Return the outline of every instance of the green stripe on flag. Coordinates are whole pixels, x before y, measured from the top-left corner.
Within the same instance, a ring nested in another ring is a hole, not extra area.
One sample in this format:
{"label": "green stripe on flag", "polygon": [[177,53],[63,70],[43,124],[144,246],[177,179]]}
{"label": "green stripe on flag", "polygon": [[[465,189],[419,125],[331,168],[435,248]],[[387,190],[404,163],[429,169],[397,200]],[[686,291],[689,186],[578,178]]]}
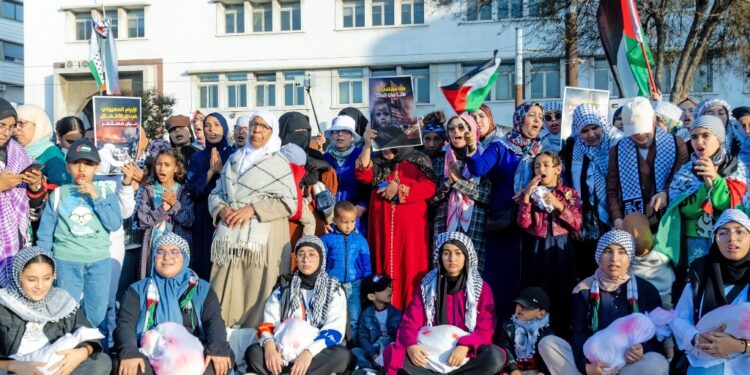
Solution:
{"label": "green stripe on flag", "polygon": [[477,111],[487,98],[498,75],[497,69],[489,78],[485,86],[482,87],[472,88],[470,92],[468,93],[466,103],[466,111],[473,112]]}
{"label": "green stripe on flag", "polygon": [[90,61],[89,59],[88,64],[89,69],[93,76],[96,82],[98,87],[101,88],[102,86],[102,81],[95,63],[91,60]]}
{"label": "green stripe on flag", "polygon": [[[638,96],[650,96],[649,79],[649,74],[645,59],[644,58],[643,51],[637,40],[624,36],[623,38],[625,42],[626,54],[633,77],[638,87]],[[653,62],[647,40],[646,40],[644,35],[644,43],[650,63],[653,67]]]}

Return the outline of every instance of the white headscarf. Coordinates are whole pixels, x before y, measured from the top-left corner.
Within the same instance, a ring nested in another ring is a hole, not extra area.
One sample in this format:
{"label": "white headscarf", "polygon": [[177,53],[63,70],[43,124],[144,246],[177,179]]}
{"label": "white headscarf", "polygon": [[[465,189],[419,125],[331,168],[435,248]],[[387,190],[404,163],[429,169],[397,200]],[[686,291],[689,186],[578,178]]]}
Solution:
{"label": "white headscarf", "polygon": [[275,115],[269,111],[265,110],[259,110],[251,115],[249,122],[251,125],[256,117],[261,117],[272,129],[272,135],[265,145],[258,149],[252,146],[249,138],[252,134],[252,125],[249,130],[250,134],[246,143],[242,150],[243,150],[243,154],[239,169],[239,173],[243,173],[255,164],[262,157],[277,152],[281,149],[281,140],[279,137],[279,122]]}
{"label": "white headscarf", "polygon": [[25,147],[31,156],[38,159],[42,153],[48,148],[54,146],[53,137],[53,129],[48,115],[41,107],[30,104],[20,106],[17,110],[18,119],[32,122],[36,125],[34,134],[29,144]]}

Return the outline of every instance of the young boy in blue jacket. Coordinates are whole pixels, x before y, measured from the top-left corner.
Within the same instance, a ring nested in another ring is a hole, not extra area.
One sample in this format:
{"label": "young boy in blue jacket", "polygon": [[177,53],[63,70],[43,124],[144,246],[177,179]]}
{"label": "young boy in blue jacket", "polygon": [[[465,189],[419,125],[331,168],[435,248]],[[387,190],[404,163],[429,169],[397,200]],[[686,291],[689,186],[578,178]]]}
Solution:
{"label": "young boy in blue jacket", "polygon": [[37,246],[52,251],[57,264],[57,285],[65,290],[77,300],[82,300],[82,307],[89,322],[96,328],[104,320],[108,302],[111,268],[110,259],[110,233],[120,228],[122,224],[121,214],[117,195],[105,186],[92,182],[101,161],[97,148],[92,142],[82,139],[73,143],[69,148],[66,157],[67,168],[75,182],[58,187],[52,192],[44,210],[39,229]]}
{"label": "young boy in blue jacket", "polygon": [[[392,291],[392,280],[386,275],[374,274],[365,278],[362,283],[362,290],[366,305],[360,316],[357,334],[358,346],[351,351],[357,357],[357,366],[361,373],[381,373],[377,369],[383,365],[376,363],[376,359],[381,355],[386,346],[395,341],[397,331],[401,321],[402,313],[391,305]],[[367,369],[374,370],[376,371],[367,371]]]}
{"label": "young boy in blue jacket", "polygon": [[337,278],[344,287],[348,303],[348,314],[352,332],[357,332],[357,323],[361,309],[360,290],[362,279],[372,273],[369,247],[366,239],[355,228],[357,216],[357,211],[354,205],[348,201],[340,201],[334,205],[334,218],[333,231],[322,236],[321,238],[327,249],[326,270],[329,275]]}

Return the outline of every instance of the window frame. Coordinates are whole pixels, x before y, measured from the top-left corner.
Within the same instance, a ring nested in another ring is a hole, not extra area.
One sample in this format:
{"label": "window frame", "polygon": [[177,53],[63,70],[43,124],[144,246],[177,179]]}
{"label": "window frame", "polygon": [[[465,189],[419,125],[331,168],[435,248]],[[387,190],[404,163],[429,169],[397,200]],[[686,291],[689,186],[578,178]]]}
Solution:
{"label": "window frame", "polygon": [[[347,29],[365,28],[367,25],[366,8],[367,4],[365,0],[341,0],[342,14],[342,28]],[[351,10],[351,26],[347,26],[347,21],[346,23],[347,16],[346,14],[347,10]],[[361,11],[361,24],[357,21],[360,21],[357,12],[359,8]]]}
{"label": "window frame", "polygon": [[[221,79],[220,74],[216,73],[217,74],[202,74],[197,77],[198,99],[201,108],[212,109],[219,109],[221,105],[220,100],[220,83]],[[211,103],[212,93],[215,98],[215,106],[210,105]],[[204,96],[203,89],[206,89],[205,97],[206,101],[204,103]]]}
{"label": "window frame", "polygon": [[[424,66],[402,67],[402,75],[408,75],[412,76],[412,86],[414,101],[415,104],[431,104],[431,82],[430,65]],[[424,94],[420,88],[417,80],[426,80],[426,91],[427,101],[420,101],[420,94]],[[421,73],[413,74],[417,71],[424,71]]]}
{"label": "window frame", "polygon": [[[283,32],[287,32],[298,31],[302,30],[302,0],[278,0],[279,10],[279,30]],[[289,28],[285,29],[284,27],[284,18],[288,19],[289,24]],[[297,28],[294,27],[295,17],[295,13],[298,20],[299,24]],[[285,16],[284,12],[288,12],[288,16]]]}
{"label": "window frame", "polygon": [[[255,73],[255,77],[253,90],[254,94],[254,102],[256,107],[276,107],[276,99],[277,77],[275,72],[271,73],[268,72],[264,73]],[[258,98],[258,88],[263,89],[264,98],[263,103],[259,103]],[[269,103],[271,96],[270,94],[273,94],[273,103]],[[273,79],[266,79],[271,77]]]}
{"label": "window frame", "polygon": [[[272,1],[256,2],[250,1],[251,9],[251,33],[270,33],[274,31],[274,7]],[[256,31],[256,15],[261,14],[260,21],[261,19],[260,29]]]}
{"label": "window frame", "polygon": [[[300,107],[305,105],[305,89],[304,85],[298,85],[297,77],[302,77],[304,79],[306,72],[303,70],[294,70],[290,71],[282,71],[282,82],[284,94],[284,107]],[[288,102],[287,91],[288,86],[292,89],[291,104]]]}
{"label": "window frame", "polygon": [[[73,17],[75,25],[75,36],[74,40],[79,41],[87,41],[91,39],[92,27],[93,18],[90,11],[86,12],[74,12]],[[80,38],[81,31],[85,37]],[[83,26],[83,30],[79,29]]]}
{"label": "window frame", "polygon": [[[495,20],[495,13],[493,5],[495,0],[468,0],[465,2],[466,10],[464,16],[465,21],[470,22],[489,22]],[[488,18],[482,18],[482,11],[485,6],[489,9],[489,14]],[[472,14],[476,15],[472,18],[471,16]]]}
{"label": "window frame", "polygon": [[[400,3],[401,16],[400,21],[400,25],[420,25],[424,24],[424,0],[401,0]],[[409,22],[404,22],[404,11],[405,7],[409,7]],[[421,4],[421,22],[417,22],[417,11],[418,4]]]}
{"label": "window frame", "polygon": [[[225,91],[227,99],[226,107],[230,109],[237,109],[248,108],[248,74],[243,72],[241,73],[225,73],[226,81],[226,87]],[[242,96],[244,90],[244,102]],[[235,105],[231,104],[234,99]]]}
{"label": "window frame", "polygon": [[[528,83],[528,94],[524,95],[532,100],[538,100],[561,99],[562,97],[563,85],[560,83],[563,77],[563,73],[559,62],[538,61],[540,62],[532,62],[527,70],[528,74],[528,81],[523,81]],[[539,97],[535,97],[533,94],[533,81],[536,74],[542,74],[543,76],[542,86],[543,96]],[[557,81],[556,83],[558,91],[556,96],[548,96],[548,74],[553,73],[557,74]]]}
{"label": "window frame", "polygon": [[[142,39],[146,38],[146,16],[145,8],[135,8],[133,9],[126,9],[127,29],[127,39]],[[130,25],[135,21],[135,35],[132,34],[133,26]],[[133,15],[142,15],[142,18],[137,17],[133,17]]]}
{"label": "window frame", "polygon": [[[245,34],[245,8],[244,3],[240,4],[230,4],[224,5],[224,34]],[[233,19],[233,31],[229,31],[229,22],[228,22],[231,16]]]}
{"label": "window frame", "polygon": [[[23,18],[24,8],[23,3],[21,2],[10,0],[2,0],[3,6],[2,18],[13,20],[19,22],[24,22],[24,16]],[[13,15],[9,17],[5,12],[5,8],[6,4],[11,5],[13,9]],[[19,17],[19,13],[18,11],[20,7],[20,19]]]}
{"label": "window frame", "polygon": [[[336,70],[336,92],[337,98],[335,102],[337,106],[357,105],[356,104],[362,105],[366,103],[365,97],[366,83],[366,79],[365,68],[340,68]],[[342,103],[341,90],[341,84],[347,84],[348,99],[346,103]],[[356,83],[359,83],[360,94],[359,92],[360,99],[359,102],[354,101],[354,87]],[[354,72],[358,71],[362,74],[359,77],[342,75],[342,72]]]}
{"label": "window frame", "polygon": [[[395,26],[395,6],[396,8],[395,0],[370,0],[370,22],[371,20],[370,27],[380,27]],[[380,14],[379,15],[378,23],[376,25],[376,8],[379,9]],[[390,6],[390,23],[388,23],[388,16],[389,18],[388,9]]]}
{"label": "window frame", "polygon": [[[0,41],[0,47],[2,47],[2,51],[3,55],[2,61],[13,62],[23,64],[24,60],[24,46],[25,45],[6,41]],[[20,59],[9,55],[8,51],[12,51],[13,50],[17,51],[20,50]],[[7,48],[12,47],[14,48]]]}

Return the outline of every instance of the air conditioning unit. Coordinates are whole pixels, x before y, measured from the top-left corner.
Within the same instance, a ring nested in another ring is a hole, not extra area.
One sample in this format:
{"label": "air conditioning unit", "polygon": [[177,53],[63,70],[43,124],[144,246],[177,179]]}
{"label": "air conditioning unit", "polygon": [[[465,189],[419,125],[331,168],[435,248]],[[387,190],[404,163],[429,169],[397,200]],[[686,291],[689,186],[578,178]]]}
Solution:
{"label": "air conditioning unit", "polygon": [[6,85],[4,84],[0,84],[0,92],[2,92],[6,91]]}
{"label": "air conditioning unit", "polygon": [[73,68],[74,64],[74,61],[68,60],[69,61],[65,61],[65,68]]}

